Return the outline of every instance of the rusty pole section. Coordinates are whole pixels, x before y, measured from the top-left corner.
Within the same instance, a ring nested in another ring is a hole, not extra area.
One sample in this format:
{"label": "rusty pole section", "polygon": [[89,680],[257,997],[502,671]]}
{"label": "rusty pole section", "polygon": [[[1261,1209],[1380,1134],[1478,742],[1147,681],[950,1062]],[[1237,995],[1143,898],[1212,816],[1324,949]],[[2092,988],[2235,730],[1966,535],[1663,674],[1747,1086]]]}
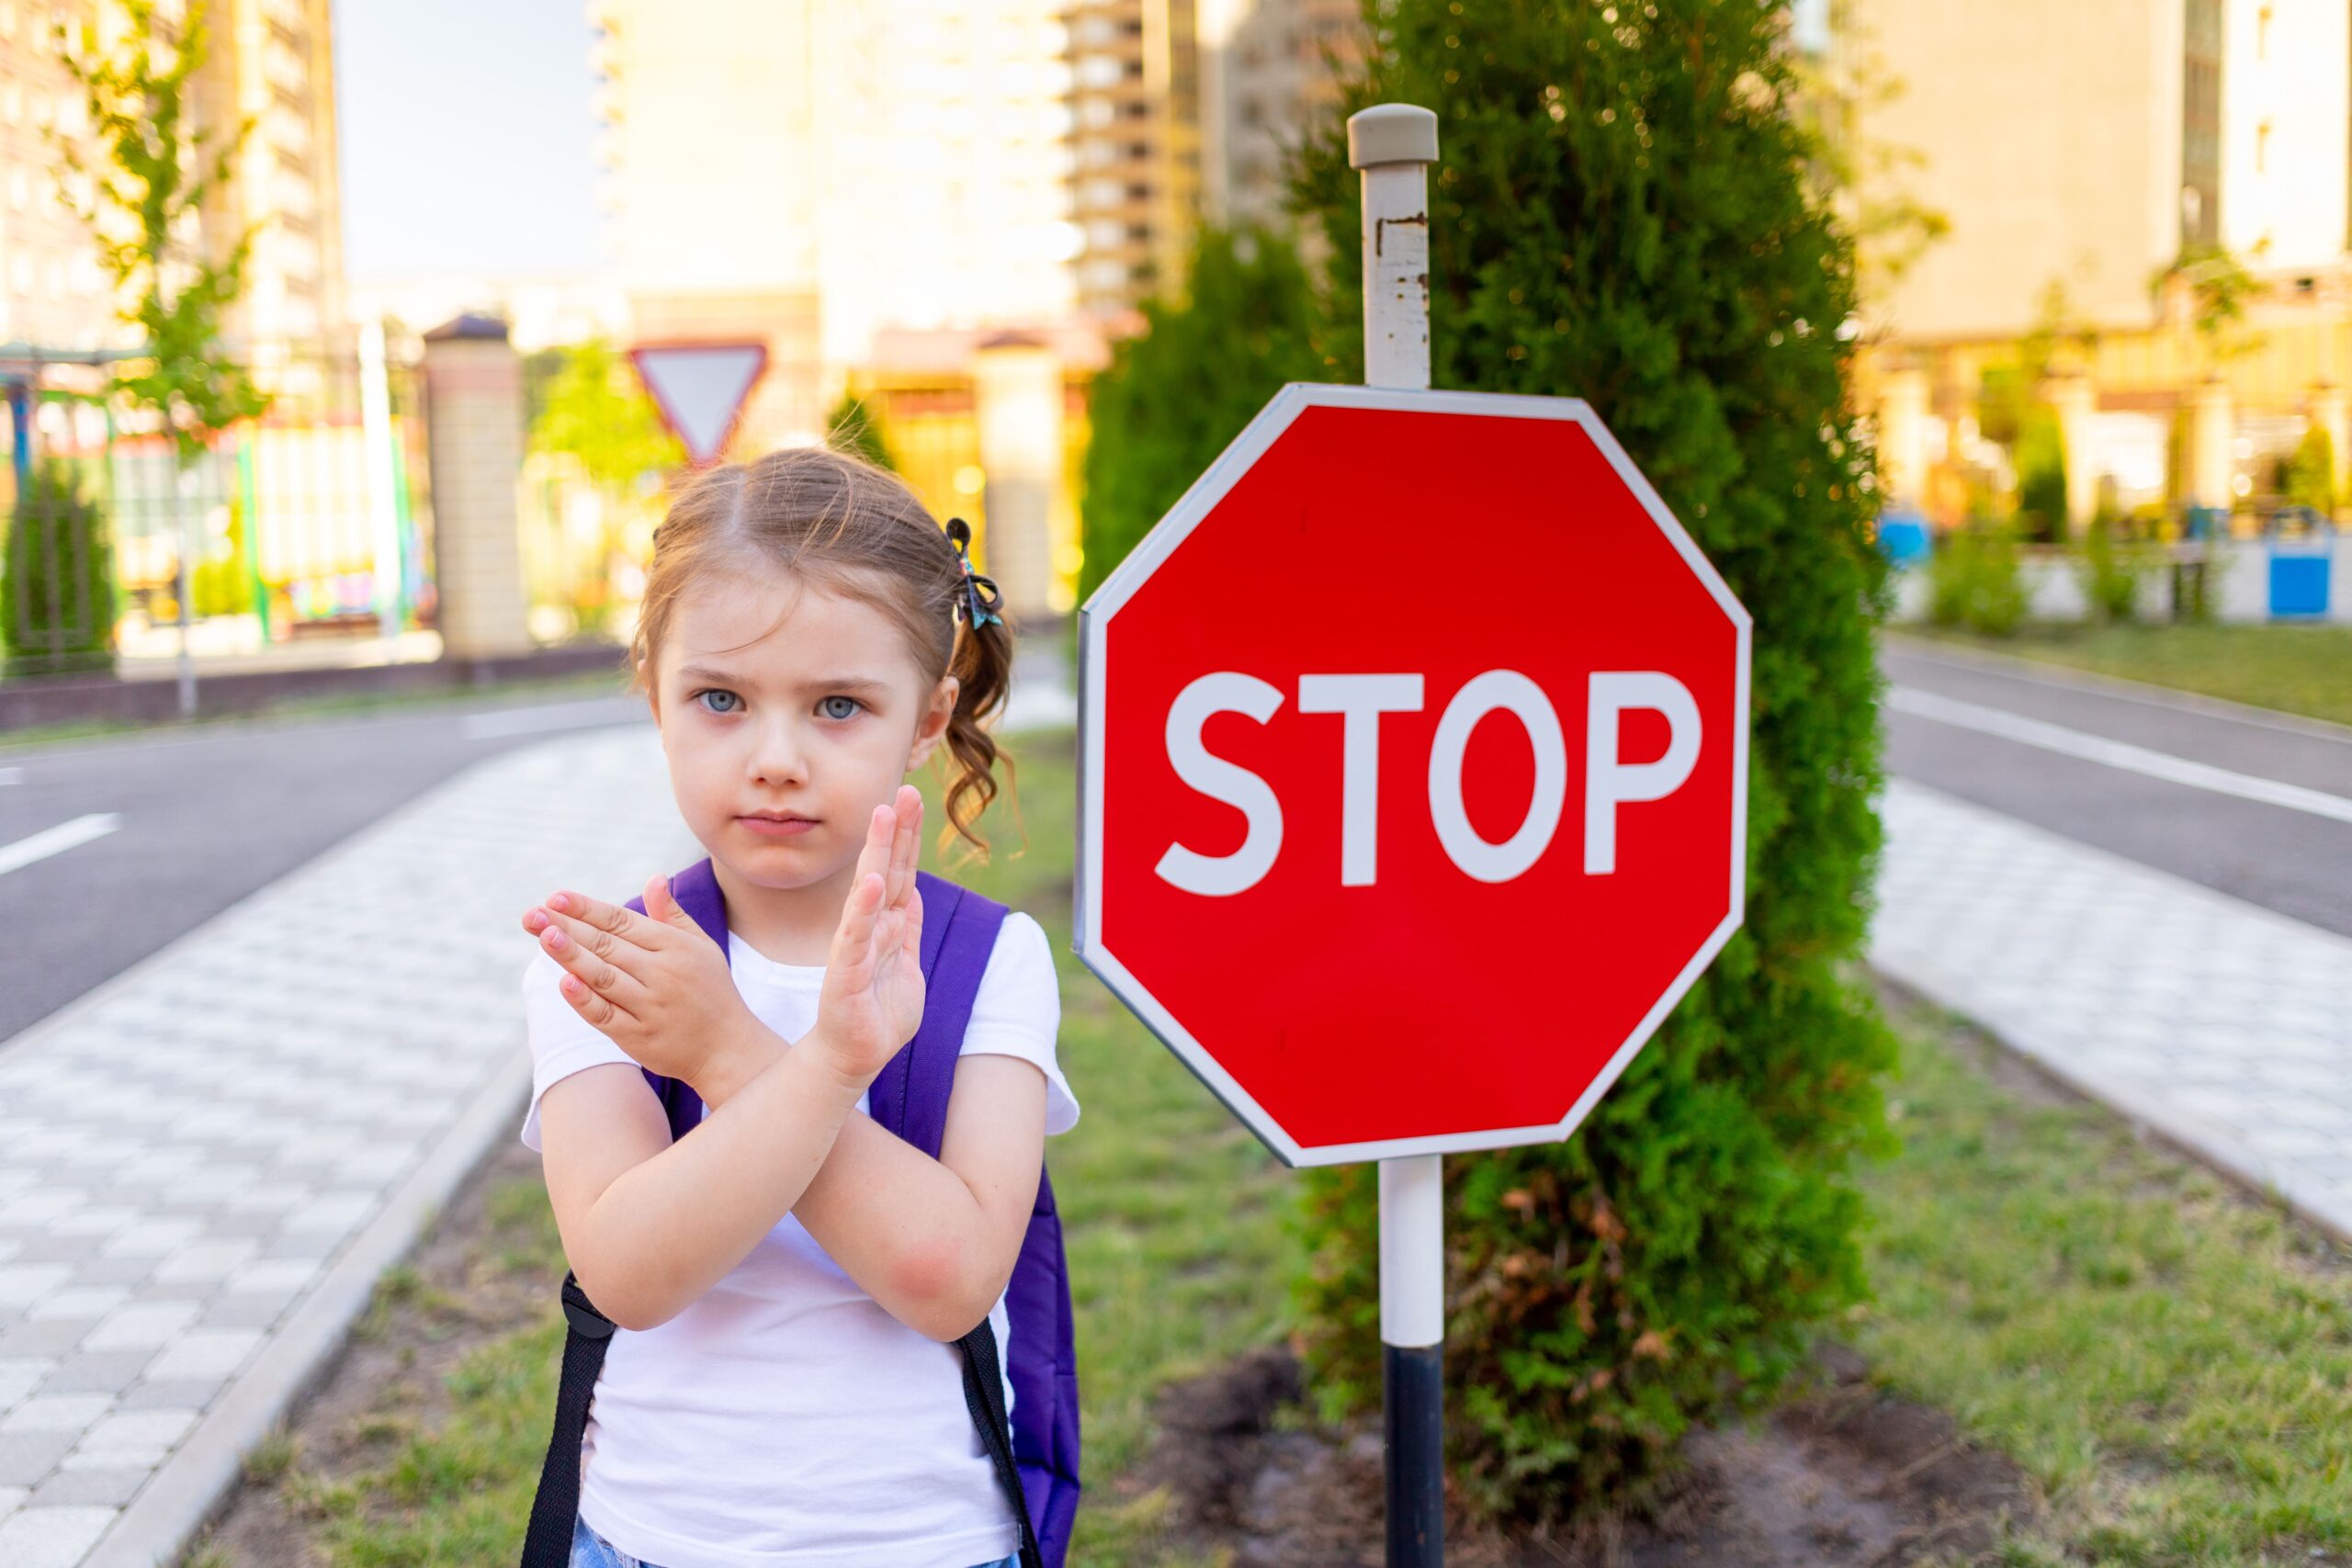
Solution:
{"label": "rusty pole section", "polygon": [[[1442,1399],[1443,1272],[1442,1156],[1430,1153],[1380,1161],[1380,1299],[1383,1348],[1387,1568],[1442,1568]],[[1414,389],[1430,387],[1428,165],[1438,159],[1436,115],[1420,107],[1389,103],[1365,108],[1348,120],[1351,164],[1361,172],[1366,385]]]}
{"label": "rusty pole section", "polygon": [[1436,116],[1429,109],[1405,104],[1384,104],[1363,109],[1348,120],[1351,163],[1362,175],[1363,275],[1366,345],[1365,385],[1421,389],[1430,387],[1428,168],[1438,157]]}

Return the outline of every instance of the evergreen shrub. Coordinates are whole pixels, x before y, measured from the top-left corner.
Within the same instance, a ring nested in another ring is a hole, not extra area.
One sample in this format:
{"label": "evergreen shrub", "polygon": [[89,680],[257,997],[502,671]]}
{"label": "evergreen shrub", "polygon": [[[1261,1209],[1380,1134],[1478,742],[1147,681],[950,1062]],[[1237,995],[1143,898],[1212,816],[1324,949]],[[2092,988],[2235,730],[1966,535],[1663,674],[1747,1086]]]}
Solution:
{"label": "evergreen shrub", "polygon": [[1081,471],[1081,600],[1091,593],[1283,385],[1289,381],[1330,379],[1313,344],[1308,278],[1292,244],[1263,230],[1203,227],[1194,240],[1184,292],[1144,302],[1145,332],[1115,344],[1111,364],[1093,382],[1089,416],[1091,432]]}
{"label": "evergreen shrub", "polygon": [[2076,574],[2088,609],[2095,621],[2129,624],[2138,617],[2142,571],[2149,553],[2135,536],[2128,520],[2111,509],[2102,508],[2088,525],[2076,555]]}
{"label": "evergreen shrub", "polygon": [[1929,560],[1928,618],[1935,624],[1999,637],[2013,635],[2025,619],[2029,600],[2023,581],[2017,537],[2011,527],[1980,515],[1940,537]]}
{"label": "evergreen shrub", "polygon": [[2335,507],[2335,458],[2331,434],[2325,425],[2315,423],[2307,428],[2287,465],[2283,488],[2287,502],[2310,507],[2332,520]]}
{"label": "evergreen shrub", "polygon": [[58,458],[38,459],[13,508],[5,554],[0,556],[0,646],[8,676],[111,670],[119,602],[109,532],[103,510],[85,491],[76,468]]}
{"label": "evergreen shrub", "polygon": [[[1464,1499],[1498,1517],[1533,1521],[1621,1503],[1664,1470],[1692,1421],[1768,1403],[1805,1362],[1816,1331],[1866,1296],[1853,1162],[1887,1144],[1882,1089],[1890,1039],[1854,969],[1866,931],[1882,768],[1871,628],[1886,607],[1871,448],[1849,412],[1855,251],[1813,176],[1829,163],[1794,107],[1802,67],[1781,0],[1663,0],[1606,6],[1579,0],[1476,7],[1475,20],[1448,0],[1388,0],[1368,10],[1377,45],[1344,82],[1340,111],[1309,133],[1294,173],[1294,202],[1327,241],[1318,298],[1330,380],[1361,379],[1359,175],[1347,165],[1343,115],[1377,101],[1423,104],[1438,113],[1442,160],[1430,169],[1433,385],[1587,398],[1754,616],[1746,923],[1571,1141],[1447,1160],[1449,1454]],[[1309,1173],[1303,1218],[1313,1267],[1300,1285],[1304,1344],[1330,1404],[1377,1402],[1375,1172],[1345,1168]],[[1508,562],[1510,570],[1577,570],[1572,510],[1555,561]],[[1476,548],[1475,519],[1430,530],[1430,548]],[[1557,976],[1456,976],[1455,984],[1560,985]]]}
{"label": "evergreen shrub", "polygon": [[2063,542],[2068,536],[2067,476],[2063,437],[2057,416],[2046,408],[2035,407],[2024,416],[2016,447],[2016,464],[2018,479],[2018,527],[2027,538],[2043,542]]}

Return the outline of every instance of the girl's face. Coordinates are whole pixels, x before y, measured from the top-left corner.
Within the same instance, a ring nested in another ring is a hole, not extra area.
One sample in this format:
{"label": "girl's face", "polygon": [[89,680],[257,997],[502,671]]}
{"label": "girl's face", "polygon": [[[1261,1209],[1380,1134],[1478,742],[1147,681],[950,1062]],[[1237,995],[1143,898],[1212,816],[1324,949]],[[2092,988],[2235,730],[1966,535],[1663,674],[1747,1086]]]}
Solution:
{"label": "girl's face", "polygon": [[956,700],[956,678],[927,682],[899,627],[878,609],[810,580],[775,570],[711,576],[686,592],[675,607],[649,686],[677,802],[688,826],[706,849],[755,886],[802,888],[848,872],[861,849],[875,806],[889,804],[905,775],[923,763],[943,737]]}

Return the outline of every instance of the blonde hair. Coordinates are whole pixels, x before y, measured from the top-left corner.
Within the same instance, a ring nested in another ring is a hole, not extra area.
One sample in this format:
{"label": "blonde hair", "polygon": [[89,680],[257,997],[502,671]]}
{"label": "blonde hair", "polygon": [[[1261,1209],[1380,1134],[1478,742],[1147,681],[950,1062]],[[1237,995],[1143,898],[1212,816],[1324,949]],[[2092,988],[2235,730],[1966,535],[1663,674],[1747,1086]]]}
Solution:
{"label": "blonde hair", "polygon": [[721,465],[695,474],[675,495],[654,536],[653,556],[631,649],[632,691],[646,692],[681,595],[698,581],[753,563],[801,576],[881,610],[898,624],[929,684],[952,672],[960,685],[944,737],[949,775],[942,843],[959,834],[986,857],[989,843],[971,826],[997,795],[998,747],[983,722],[1001,709],[1007,695],[1012,654],[1011,632],[1001,620],[974,626],[953,614],[965,594],[963,558],[912,490],[897,475],[853,454],[825,446],[776,450],[748,463]]}

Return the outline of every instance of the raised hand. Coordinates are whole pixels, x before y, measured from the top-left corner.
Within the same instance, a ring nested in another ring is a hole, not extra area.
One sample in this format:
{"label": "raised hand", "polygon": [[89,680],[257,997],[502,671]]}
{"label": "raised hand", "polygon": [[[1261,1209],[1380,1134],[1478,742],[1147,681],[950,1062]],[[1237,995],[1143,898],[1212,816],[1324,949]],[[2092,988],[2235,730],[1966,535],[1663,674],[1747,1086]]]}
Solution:
{"label": "raised hand", "polygon": [[764,1028],[740,996],[718,943],[672,899],[666,877],[655,875],[645,888],[646,914],[563,890],[524,914],[523,927],[539,937],[542,950],[566,969],[558,987],[575,1010],[639,1063],[655,1072],[701,1088],[707,1072],[725,1054]]}
{"label": "raised hand", "polygon": [[920,790],[902,784],[892,805],[876,807],[828,960],[815,1024],[799,1046],[818,1048],[844,1080],[868,1082],[913,1035],[922,1016],[926,988],[919,960],[923,910],[915,875],[923,807]]}

